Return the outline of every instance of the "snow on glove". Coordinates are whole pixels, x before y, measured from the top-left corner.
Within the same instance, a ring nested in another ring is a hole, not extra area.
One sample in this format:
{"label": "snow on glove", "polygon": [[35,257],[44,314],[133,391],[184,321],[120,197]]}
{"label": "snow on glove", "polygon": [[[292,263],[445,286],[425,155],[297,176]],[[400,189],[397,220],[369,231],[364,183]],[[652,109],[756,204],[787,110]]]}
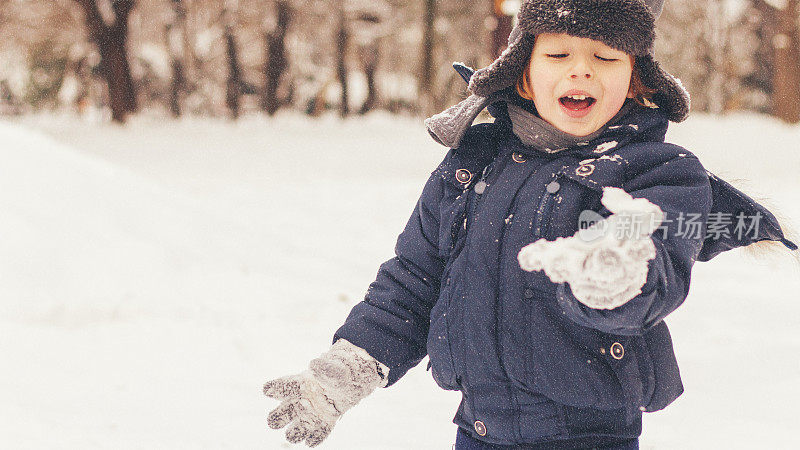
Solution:
{"label": "snow on glove", "polygon": [[560,237],[553,241],[540,239],[522,248],[518,255],[520,266],[527,271],[543,270],[554,283],[569,283],[573,294],[578,301],[593,309],[611,309],[621,306],[639,294],[646,280],[648,271],[648,261],[656,256],[655,246],[650,236],[660,226],[664,216],[663,211],[656,205],[643,198],[635,199],[622,189],[605,187],[601,202],[613,214],[570,237]]}
{"label": "snow on glove", "polygon": [[268,425],[274,429],[280,429],[287,425],[286,437],[289,442],[296,443],[304,441],[310,447],[316,446],[326,438],[341,415],[379,387],[386,386],[389,368],[373,358],[364,350],[343,339],[338,339],[329,351],[310,362],[309,369],[299,374],[269,381],[264,386],[264,395],[282,401],[278,407],[268,415]]}

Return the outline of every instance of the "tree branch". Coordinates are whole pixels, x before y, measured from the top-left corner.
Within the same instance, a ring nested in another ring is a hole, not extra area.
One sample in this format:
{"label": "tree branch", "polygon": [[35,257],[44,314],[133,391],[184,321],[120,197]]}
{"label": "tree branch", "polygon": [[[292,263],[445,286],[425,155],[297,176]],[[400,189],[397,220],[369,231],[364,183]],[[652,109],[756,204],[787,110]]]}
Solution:
{"label": "tree branch", "polygon": [[92,39],[97,42],[108,32],[108,27],[106,26],[95,0],[75,0],[81,7],[84,11],[85,15],[85,19]]}
{"label": "tree branch", "polygon": [[774,13],[774,12],[778,10],[777,8],[768,3],[764,0],[750,0],[753,6],[757,9],[761,11]]}
{"label": "tree branch", "polygon": [[111,2],[112,8],[115,14],[116,22],[127,21],[127,17],[134,6],[135,2],[134,0],[112,0]]}
{"label": "tree branch", "polygon": [[112,8],[115,14],[115,20],[113,28],[113,32],[116,34],[127,34],[128,22],[128,17],[135,4],[135,0],[112,0]]}

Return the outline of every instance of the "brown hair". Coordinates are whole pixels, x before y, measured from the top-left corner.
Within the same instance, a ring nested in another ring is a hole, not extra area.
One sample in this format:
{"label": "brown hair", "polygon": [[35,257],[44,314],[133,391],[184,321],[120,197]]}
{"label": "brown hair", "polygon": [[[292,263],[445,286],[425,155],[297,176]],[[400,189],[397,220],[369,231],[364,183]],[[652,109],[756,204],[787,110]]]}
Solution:
{"label": "brown hair", "polygon": [[[641,78],[639,71],[638,66],[634,63],[630,83],[630,93],[638,104],[648,107],[652,105],[651,96],[658,91],[645,85]],[[529,100],[533,100],[533,93],[531,87],[529,74],[530,72],[531,58],[529,57],[524,69],[517,78],[516,87],[517,93],[522,97]]]}

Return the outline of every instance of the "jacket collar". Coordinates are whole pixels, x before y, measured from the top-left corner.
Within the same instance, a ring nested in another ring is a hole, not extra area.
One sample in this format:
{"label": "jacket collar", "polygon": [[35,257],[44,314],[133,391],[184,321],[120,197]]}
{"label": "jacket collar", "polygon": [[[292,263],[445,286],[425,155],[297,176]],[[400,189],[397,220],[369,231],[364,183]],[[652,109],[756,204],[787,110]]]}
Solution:
{"label": "jacket collar", "polygon": [[509,128],[520,142],[521,151],[532,155],[546,153],[578,154],[590,157],[597,157],[611,150],[633,142],[663,142],[669,121],[661,110],[644,107],[630,100],[626,101],[618,114],[599,130],[587,136],[579,137],[562,132],[538,116],[532,102],[521,98],[514,92],[509,92],[488,108],[499,122]]}

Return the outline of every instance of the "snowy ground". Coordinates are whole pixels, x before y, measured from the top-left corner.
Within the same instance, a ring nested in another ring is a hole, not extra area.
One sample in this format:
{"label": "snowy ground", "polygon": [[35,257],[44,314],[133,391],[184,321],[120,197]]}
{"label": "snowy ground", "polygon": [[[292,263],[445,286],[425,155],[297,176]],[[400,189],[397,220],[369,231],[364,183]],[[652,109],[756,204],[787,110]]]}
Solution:
{"label": "snowy ground", "polygon": [[[426,135],[420,120],[374,115],[365,119],[308,121],[302,117],[250,118],[237,123],[203,120],[169,121],[142,117],[123,128],[62,117],[37,116],[0,124],[0,362],[0,448],[26,449],[157,448],[290,448],[280,433],[265,428],[265,416],[277,403],[260,395],[263,381],[302,370],[309,359],[327,349],[331,335],[372,280],[380,262],[387,259],[428,174],[445,152]],[[646,415],[642,449],[800,448],[795,407],[800,401],[800,271],[785,258],[759,262],[737,250],[696,266],[689,300],[669,318],[687,392],[664,412]],[[800,127],[789,127],[755,115],[720,118],[698,116],[672,129],[669,138],[698,154],[706,167],[726,179],[747,178],[746,191],[771,198],[771,204],[800,226]],[[421,364],[391,389],[381,390],[344,416],[322,449],[450,449],[456,429],[451,422],[459,394],[440,391]]]}

